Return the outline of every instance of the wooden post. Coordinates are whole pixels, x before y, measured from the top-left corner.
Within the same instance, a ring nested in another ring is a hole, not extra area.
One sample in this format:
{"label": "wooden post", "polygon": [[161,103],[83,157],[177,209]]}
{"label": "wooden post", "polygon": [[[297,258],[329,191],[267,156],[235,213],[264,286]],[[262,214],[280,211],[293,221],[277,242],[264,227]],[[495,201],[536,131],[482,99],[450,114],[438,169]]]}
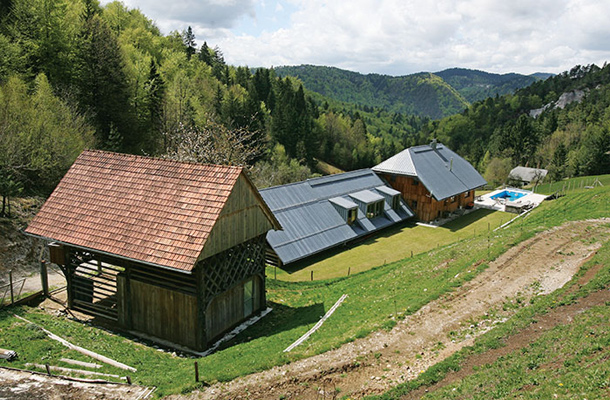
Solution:
{"label": "wooden post", "polygon": [[45,260],[41,260],[40,267],[40,273],[42,289],[44,297],[48,297],[49,295],[48,281],[47,270],[46,262]]}
{"label": "wooden post", "polygon": [[195,381],[198,382],[199,382],[199,377],[198,362],[196,361],[194,362],[195,374]]}
{"label": "wooden post", "polygon": [[314,279],[314,272],[312,269],[311,274],[311,281],[315,280]]}
{"label": "wooden post", "polygon": [[413,250],[411,250],[411,258],[413,258]]}
{"label": "wooden post", "polygon": [[348,276],[350,276],[351,272],[351,267],[348,267]]}
{"label": "wooden post", "polygon": [[132,383],[131,377],[128,375],[125,377],[128,384],[131,385]]}
{"label": "wooden post", "polygon": [[52,375],[51,373],[49,364],[45,364],[45,367],[48,375],[50,376]]}
{"label": "wooden post", "polygon": [[274,266],[274,280],[277,280],[277,266]]}
{"label": "wooden post", "polygon": [[15,303],[14,302],[13,284],[12,270],[9,270],[9,282],[11,298],[11,304]]}

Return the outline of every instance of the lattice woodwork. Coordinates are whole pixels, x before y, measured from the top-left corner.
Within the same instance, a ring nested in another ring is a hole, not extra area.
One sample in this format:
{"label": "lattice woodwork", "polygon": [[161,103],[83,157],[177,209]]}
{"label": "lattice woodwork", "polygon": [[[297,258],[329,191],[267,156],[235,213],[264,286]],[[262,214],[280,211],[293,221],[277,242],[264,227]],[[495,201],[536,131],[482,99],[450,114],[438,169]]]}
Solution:
{"label": "lattice woodwork", "polygon": [[208,258],[202,261],[204,293],[204,301],[206,305],[217,295],[226,291],[236,284],[245,279],[254,275],[259,275],[264,276],[265,263],[266,235],[261,235],[249,241],[242,243],[214,256]]}

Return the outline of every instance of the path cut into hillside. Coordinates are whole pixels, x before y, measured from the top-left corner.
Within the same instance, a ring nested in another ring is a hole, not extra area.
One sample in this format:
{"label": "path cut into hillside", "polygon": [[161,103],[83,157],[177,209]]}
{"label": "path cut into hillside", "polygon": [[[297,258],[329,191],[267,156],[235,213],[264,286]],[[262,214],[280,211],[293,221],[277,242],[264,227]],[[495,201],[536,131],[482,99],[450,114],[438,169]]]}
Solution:
{"label": "path cut into hillside", "polygon": [[567,223],[539,234],[511,248],[471,281],[447,295],[432,302],[397,324],[390,332],[380,331],[331,351],[259,373],[236,379],[227,383],[218,383],[187,396],[174,396],[173,399],[334,399],[348,395],[352,400],[371,394],[381,394],[397,384],[413,379],[428,368],[474,342],[476,338],[513,314],[517,308],[527,305],[532,296],[549,293],[563,286],[601,246],[602,242],[591,238],[608,235],[610,231],[607,219]]}

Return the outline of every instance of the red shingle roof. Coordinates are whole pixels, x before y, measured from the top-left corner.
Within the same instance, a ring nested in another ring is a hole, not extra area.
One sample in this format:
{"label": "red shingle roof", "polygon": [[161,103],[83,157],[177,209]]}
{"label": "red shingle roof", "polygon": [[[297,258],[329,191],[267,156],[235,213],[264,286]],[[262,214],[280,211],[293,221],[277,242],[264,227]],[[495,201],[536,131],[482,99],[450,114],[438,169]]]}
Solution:
{"label": "red shingle roof", "polygon": [[157,265],[188,271],[192,270],[217,219],[242,171],[241,167],[205,165],[98,151],[83,151],[26,230],[30,234],[44,237],[79,247],[83,247]]}

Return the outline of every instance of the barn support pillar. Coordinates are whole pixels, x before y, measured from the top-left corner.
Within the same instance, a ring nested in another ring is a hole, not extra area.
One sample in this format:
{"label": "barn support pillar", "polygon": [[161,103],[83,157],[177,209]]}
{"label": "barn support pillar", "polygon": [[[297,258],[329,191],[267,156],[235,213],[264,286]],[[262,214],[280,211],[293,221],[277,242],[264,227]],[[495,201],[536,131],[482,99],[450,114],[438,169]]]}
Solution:
{"label": "barn support pillar", "polygon": [[199,261],[195,270],[197,286],[196,290],[197,314],[197,330],[196,334],[197,350],[205,350],[208,346],[207,334],[206,327],[206,311],[208,303],[207,302],[207,288],[205,282],[205,262]]}

